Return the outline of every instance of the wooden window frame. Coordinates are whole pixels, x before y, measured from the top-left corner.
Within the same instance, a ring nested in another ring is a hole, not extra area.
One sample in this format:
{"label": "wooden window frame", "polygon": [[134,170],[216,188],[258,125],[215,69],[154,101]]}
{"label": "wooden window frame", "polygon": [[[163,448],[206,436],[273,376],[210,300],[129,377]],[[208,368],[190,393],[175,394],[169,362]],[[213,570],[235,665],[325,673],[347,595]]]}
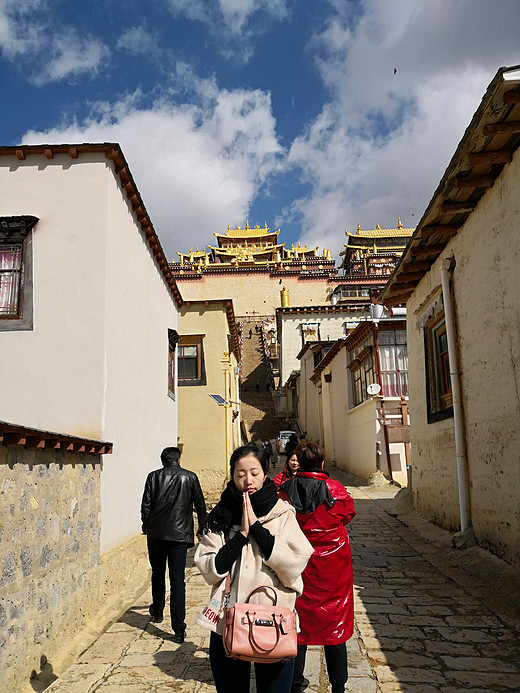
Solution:
{"label": "wooden window frame", "polygon": [[[15,217],[0,217],[0,246],[21,246],[21,260],[18,283],[18,294],[16,310],[9,314],[0,314],[0,332],[9,331],[28,331],[33,329],[33,294],[32,229],[39,219],[29,216],[19,216]],[[1,273],[11,272],[14,270],[5,270]]]}
{"label": "wooden window frame", "polygon": [[179,336],[176,330],[168,329],[168,363],[167,386],[167,393],[170,398],[174,400],[176,399],[175,384],[176,364],[177,356],[177,350],[176,348],[179,340]]}
{"label": "wooden window frame", "polygon": [[426,389],[427,419],[428,423],[433,423],[453,416],[451,384],[449,377],[449,364],[447,349],[443,351],[441,345],[441,338],[445,331],[445,321],[444,310],[430,317],[424,328],[425,369],[426,375]]}
{"label": "wooden window frame", "polygon": [[[178,345],[178,386],[199,386],[207,384],[206,377],[203,343],[205,335],[180,335]],[[183,370],[180,362],[182,358],[181,351],[183,347],[196,347],[197,351],[196,360],[196,378],[187,378],[183,377]]]}

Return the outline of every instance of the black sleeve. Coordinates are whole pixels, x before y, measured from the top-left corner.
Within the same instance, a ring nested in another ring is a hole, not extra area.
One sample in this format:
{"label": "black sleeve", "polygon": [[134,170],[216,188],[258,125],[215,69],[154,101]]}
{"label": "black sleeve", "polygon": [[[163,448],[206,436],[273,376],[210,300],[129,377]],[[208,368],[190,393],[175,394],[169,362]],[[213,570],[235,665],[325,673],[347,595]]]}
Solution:
{"label": "black sleeve", "polygon": [[243,547],[247,544],[248,540],[241,532],[237,532],[218,552],[215,558],[215,569],[221,575],[229,572],[233,564],[239,557]]}
{"label": "black sleeve", "polygon": [[250,532],[257,543],[263,555],[265,560],[268,560],[272,552],[275,539],[271,532],[261,525],[262,524],[258,521],[250,526]]}
{"label": "black sleeve", "polygon": [[149,474],[146,481],[141,504],[141,510],[142,532],[146,534],[146,527],[150,514],[152,507],[152,485],[151,481],[153,475]]}
{"label": "black sleeve", "polygon": [[205,501],[198,477],[195,477],[193,495],[193,501],[196,510],[198,522],[198,526],[199,532],[203,530],[206,518],[206,506]]}

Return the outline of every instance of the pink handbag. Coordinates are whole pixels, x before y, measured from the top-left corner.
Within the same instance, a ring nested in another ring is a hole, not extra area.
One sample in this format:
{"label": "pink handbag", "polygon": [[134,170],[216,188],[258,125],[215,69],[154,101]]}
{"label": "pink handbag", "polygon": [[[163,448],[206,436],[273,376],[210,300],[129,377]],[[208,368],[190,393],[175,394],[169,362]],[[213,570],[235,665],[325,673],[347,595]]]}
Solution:
{"label": "pink handbag", "polygon": [[[245,661],[259,663],[274,663],[287,660],[296,657],[297,650],[296,612],[287,607],[277,606],[277,592],[272,586],[264,585],[253,589],[246,599],[245,603],[237,603],[232,607],[224,608],[224,621],[223,642],[227,656]],[[248,603],[250,599],[258,590],[271,590],[274,596],[272,605],[261,605]],[[229,573],[226,579],[226,597],[229,597]]]}

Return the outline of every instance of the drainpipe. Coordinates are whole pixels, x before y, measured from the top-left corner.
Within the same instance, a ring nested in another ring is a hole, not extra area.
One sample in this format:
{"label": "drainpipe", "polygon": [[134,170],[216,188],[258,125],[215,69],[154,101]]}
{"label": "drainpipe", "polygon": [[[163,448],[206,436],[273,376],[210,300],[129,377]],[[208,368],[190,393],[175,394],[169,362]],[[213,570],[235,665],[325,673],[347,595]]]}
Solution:
{"label": "drainpipe", "polygon": [[473,532],[469,525],[468,514],[466,467],[466,454],[462,416],[462,404],[456,347],[455,332],[450,287],[450,273],[454,264],[454,258],[444,258],[440,269],[445,318],[449,365],[451,382],[455,433],[460,519],[460,532],[456,534],[453,539],[454,545],[458,548],[465,548],[474,544]]}
{"label": "drainpipe", "polygon": [[333,418],[333,407],[332,384],[332,380],[328,383],[329,399],[329,410],[330,422],[331,444],[331,451],[332,461],[336,464],[335,457],[335,440]]}

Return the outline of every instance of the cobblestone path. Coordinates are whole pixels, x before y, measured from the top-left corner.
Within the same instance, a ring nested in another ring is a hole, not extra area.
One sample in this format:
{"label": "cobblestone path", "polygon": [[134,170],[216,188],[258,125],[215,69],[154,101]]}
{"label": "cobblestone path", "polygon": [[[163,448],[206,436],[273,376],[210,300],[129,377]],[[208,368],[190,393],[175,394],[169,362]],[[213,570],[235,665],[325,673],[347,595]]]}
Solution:
{"label": "cobblestone path", "polygon": [[[354,565],[356,633],[349,643],[349,693],[388,693],[396,691],[423,693],[465,691],[469,693],[494,693],[520,691],[520,573],[478,547],[459,552],[450,548],[451,535],[411,513],[398,519],[389,514],[395,487],[377,488],[361,486],[362,481],[333,468],[330,474],[348,487],[355,500],[357,515],[350,526]],[[207,600],[209,589],[191,563],[187,569],[187,641],[180,646],[172,642],[170,625],[149,623],[148,608],[151,599],[149,590],[110,627],[46,690],[50,693],[167,693],[202,693],[214,691],[208,659],[208,632],[194,625],[194,621]],[[322,648],[308,650],[306,673],[309,693],[325,693],[329,690]]]}

